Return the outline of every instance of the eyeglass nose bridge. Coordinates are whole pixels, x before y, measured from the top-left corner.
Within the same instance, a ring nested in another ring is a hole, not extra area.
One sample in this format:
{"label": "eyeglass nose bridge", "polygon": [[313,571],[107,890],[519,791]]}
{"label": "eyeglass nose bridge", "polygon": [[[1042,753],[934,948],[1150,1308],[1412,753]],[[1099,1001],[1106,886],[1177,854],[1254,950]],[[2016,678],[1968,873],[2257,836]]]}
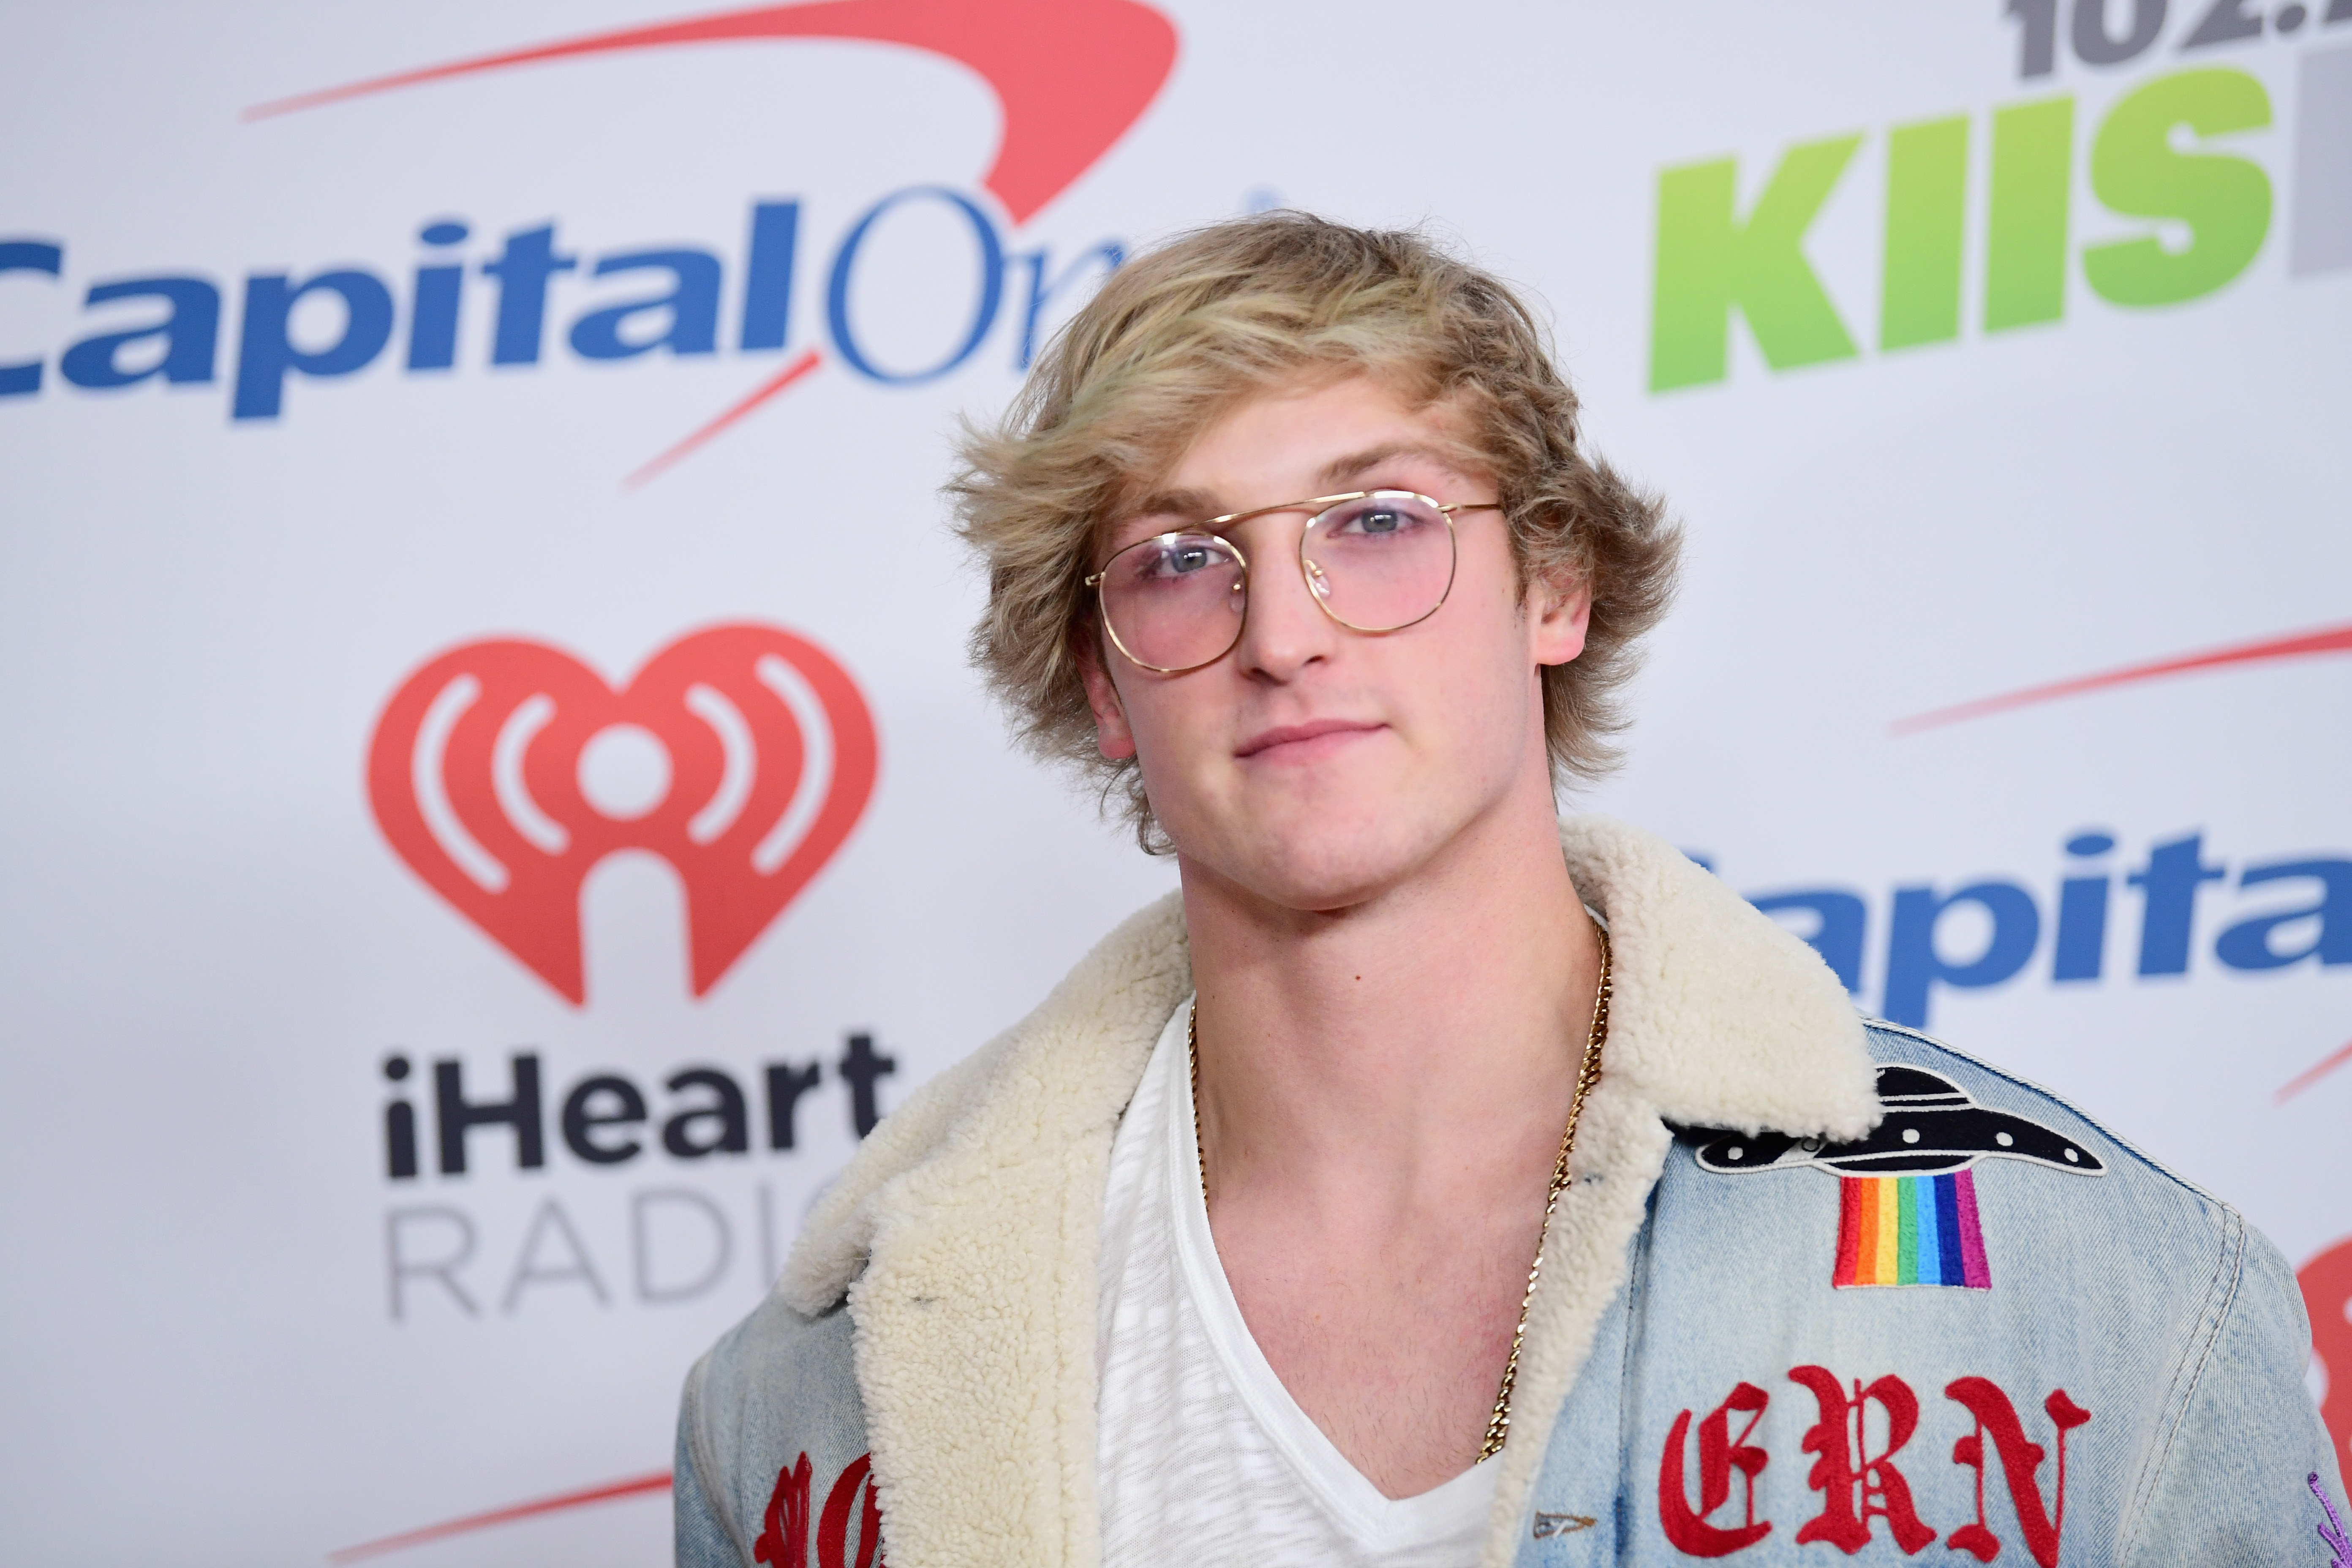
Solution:
{"label": "eyeglass nose bridge", "polygon": [[1243,604],[1232,641],[1214,657],[1189,668],[1205,668],[1237,648],[1249,635],[1254,573],[1248,555],[1239,542],[1217,529],[1264,517],[1295,512],[1306,515],[1296,546],[1301,576],[1312,602],[1329,620],[1345,630],[1363,632],[1341,617],[1329,605],[1333,588],[1323,566],[1307,553],[1308,538],[1318,521],[1338,508],[1374,492],[1359,492],[1335,498],[1314,498],[1307,500],[1263,508],[1213,520],[1201,530],[1212,533],[1232,552],[1240,567],[1239,588]]}

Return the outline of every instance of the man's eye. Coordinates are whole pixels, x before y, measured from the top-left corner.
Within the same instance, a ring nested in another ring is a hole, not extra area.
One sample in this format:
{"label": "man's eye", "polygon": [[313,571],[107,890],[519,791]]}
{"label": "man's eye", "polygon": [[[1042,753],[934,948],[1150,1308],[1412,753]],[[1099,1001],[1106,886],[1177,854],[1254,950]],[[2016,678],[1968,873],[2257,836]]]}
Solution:
{"label": "man's eye", "polygon": [[1412,531],[1423,525],[1426,521],[1414,510],[1390,504],[1365,505],[1344,515],[1334,531],[1342,534],[1361,537],[1390,537]]}
{"label": "man's eye", "polygon": [[1218,564],[1221,556],[1217,551],[1204,544],[1188,543],[1167,547],[1146,552],[1139,566],[1138,576],[1145,580],[1165,580],[1196,574]]}

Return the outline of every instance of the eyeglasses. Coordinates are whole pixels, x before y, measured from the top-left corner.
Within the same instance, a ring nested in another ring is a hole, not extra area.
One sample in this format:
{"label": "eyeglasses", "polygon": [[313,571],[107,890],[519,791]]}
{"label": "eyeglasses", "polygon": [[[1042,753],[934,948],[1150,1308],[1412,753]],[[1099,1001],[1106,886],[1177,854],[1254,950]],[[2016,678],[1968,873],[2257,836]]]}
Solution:
{"label": "eyeglasses", "polygon": [[1376,635],[1403,629],[1433,616],[1449,594],[1457,561],[1453,513],[1501,509],[1500,503],[1440,503],[1426,496],[1404,490],[1372,490],[1327,496],[1231,514],[1129,543],[1084,582],[1097,591],[1103,626],[1113,643],[1130,662],[1158,673],[1183,673],[1213,663],[1238,644],[1246,616],[1249,563],[1239,547],[1216,531],[1261,516],[1287,511],[1313,512],[1299,542],[1300,569],[1311,596],[1327,616],[1351,630]]}

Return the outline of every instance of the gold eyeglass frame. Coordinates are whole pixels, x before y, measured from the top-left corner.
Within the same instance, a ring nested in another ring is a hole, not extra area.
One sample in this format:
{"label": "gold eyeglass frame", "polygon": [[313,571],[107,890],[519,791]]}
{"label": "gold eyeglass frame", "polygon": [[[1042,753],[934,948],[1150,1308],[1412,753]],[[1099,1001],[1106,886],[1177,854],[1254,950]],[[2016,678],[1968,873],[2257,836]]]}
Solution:
{"label": "gold eyeglass frame", "polygon": [[[1362,635],[1387,635],[1420,624],[1443,607],[1458,571],[1459,547],[1453,517],[1456,511],[1503,510],[1502,502],[1442,503],[1424,494],[1394,488],[1329,495],[1240,511],[1136,541],[1114,552],[1101,569],[1084,577],[1083,585],[1095,590],[1098,620],[1114,647],[1137,668],[1161,674],[1185,674],[1219,661],[1238,644],[1246,628],[1248,587],[1253,568],[1244,549],[1217,531],[1269,514],[1312,510],[1298,540],[1300,572],[1312,601],[1336,624]],[[1345,619],[1329,606],[1328,577],[1307,555],[1306,544],[1317,523],[1340,505],[1385,496],[1415,500],[1435,510],[1446,522],[1449,546],[1449,569],[1446,585],[1431,607],[1411,621],[1379,628],[1359,626]],[[1244,599],[1242,617],[1230,642],[1210,658],[1184,667],[1161,667],[1144,662],[1127,647],[1110,621],[1102,589],[1112,563],[1133,550],[1198,535],[1212,535],[1231,551],[1242,567]]]}

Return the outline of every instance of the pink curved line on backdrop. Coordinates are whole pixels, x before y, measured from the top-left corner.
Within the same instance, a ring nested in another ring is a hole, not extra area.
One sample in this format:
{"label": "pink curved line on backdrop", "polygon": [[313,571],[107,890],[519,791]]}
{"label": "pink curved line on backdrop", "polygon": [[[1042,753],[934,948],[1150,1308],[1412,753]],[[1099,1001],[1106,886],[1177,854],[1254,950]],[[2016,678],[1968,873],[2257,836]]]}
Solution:
{"label": "pink curved line on backdrop", "polygon": [[771,379],[627,476],[622,482],[625,489],[633,489],[655,477],[746,416],[819,367],[823,356],[813,348],[803,353]]}
{"label": "pink curved line on backdrop", "polygon": [[244,112],[248,121],[386,91],[521,65],[670,45],[807,38],[857,40],[903,45],[956,59],[986,79],[1003,105],[1004,133],[984,183],[1018,226],[1076,181],[1141,117],[1172,70],[1178,35],[1165,16],[1136,0],[817,0],[814,3],[765,6],[614,31],[404,71],[264,103]]}
{"label": "pink curved line on backdrop", "polygon": [[2274,1103],[2283,1104],[2335,1070],[2352,1061],[2352,1041],[2347,1043],[2279,1089],[2274,1096]]}
{"label": "pink curved line on backdrop", "polygon": [[1890,725],[1890,734],[1898,736],[2066,697],[2201,669],[2316,654],[2352,652],[2352,623],[2318,631],[2232,646],[2055,682],[1975,700],[1899,720]]}
{"label": "pink curved line on backdrop", "polygon": [[672,1473],[665,1471],[569,1492],[452,1520],[330,1552],[328,1562],[338,1566],[494,1525],[667,1489],[672,1484]]}

